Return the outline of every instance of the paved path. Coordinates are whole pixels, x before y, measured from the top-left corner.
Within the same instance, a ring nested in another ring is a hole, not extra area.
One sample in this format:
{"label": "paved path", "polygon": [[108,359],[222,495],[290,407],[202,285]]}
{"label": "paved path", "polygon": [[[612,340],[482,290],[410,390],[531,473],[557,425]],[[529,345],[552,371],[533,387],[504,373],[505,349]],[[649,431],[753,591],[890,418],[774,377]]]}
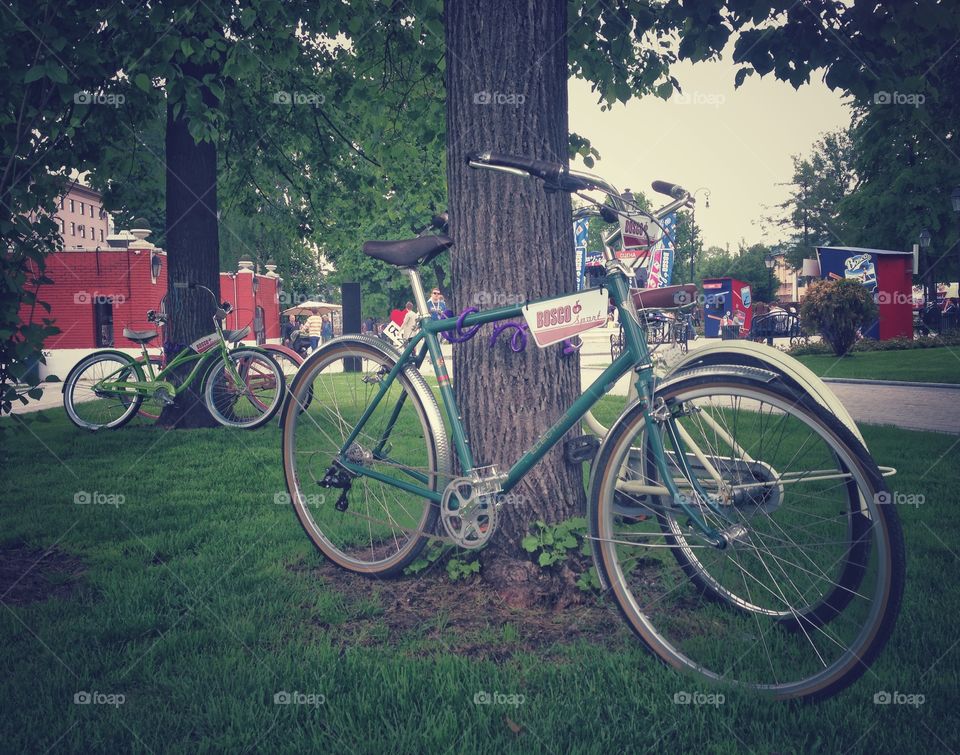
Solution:
{"label": "paved path", "polygon": [[960,435],[960,390],[953,388],[898,386],[887,384],[873,385],[866,382],[856,383],[840,383],[830,382],[829,386],[851,414],[856,422],[884,425],[892,425],[907,429],[933,431]]}

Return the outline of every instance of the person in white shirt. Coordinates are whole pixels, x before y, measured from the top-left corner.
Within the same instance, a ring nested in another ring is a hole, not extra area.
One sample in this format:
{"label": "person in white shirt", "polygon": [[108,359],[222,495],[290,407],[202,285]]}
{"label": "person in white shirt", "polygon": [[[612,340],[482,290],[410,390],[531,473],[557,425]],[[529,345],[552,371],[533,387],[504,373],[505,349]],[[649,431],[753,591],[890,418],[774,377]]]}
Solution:
{"label": "person in white shirt", "polygon": [[318,347],[322,334],[323,317],[315,311],[307,319],[304,328],[310,339],[311,351],[315,351]]}
{"label": "person in white shirt", "polygon": [[408,301],[406,304],[406,312],[401,327],[401,333],[404,341],[409,340],[412,336],[418,324],[418,316],[414,309],[413,303]]}

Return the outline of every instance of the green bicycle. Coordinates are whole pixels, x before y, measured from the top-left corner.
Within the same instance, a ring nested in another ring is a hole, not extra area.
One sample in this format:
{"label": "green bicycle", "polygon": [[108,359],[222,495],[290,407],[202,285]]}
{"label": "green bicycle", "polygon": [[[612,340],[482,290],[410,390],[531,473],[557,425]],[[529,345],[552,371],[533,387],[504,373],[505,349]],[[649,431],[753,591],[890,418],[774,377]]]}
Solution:
{"label": "green bicycle", "polygon": [[[376,578],[399,575],[434,538],[466,548],[481,548],[494,535],[504,498],[549,449],[561,441],[618,379],[632,372],[638,397],[608,430],[591,462],[588,505],[589,537],[602,586],[612,596],[630,627],[658,658],[673,667],[711,681],[747,687],[778,698],[822,698],[843,689],[865,672],[889,638],[898,613],[904,585],[904,545],[899,521],[877,465],[855,435],[825,407],[774,370],[726,364],[690,368],[657,383],[625,268],[608,249],[600,289],[471,313],[459,319],[463,328],[525,316],[538,345],[544,345],[554,324],[606,320],[607,299],[612,297],[624,329],[624,350],[523,456],[503,471],[474,460],[437,338],[458,327],[457,319],[431,320],[417,267],[453,245],[447,236],[427,236],[403,241],[366,243],[364,253],[407,272],[420,318],[420,328],[399,352],[374,337],[348,336],[333,340],[307,359],[293,380],[281,420],[284,476],[295,514],[312,542],[326,557],[344,569]],[[528,158],[483,153],[470,156],[470,166],[539,178],[552,190],[603,192],[620,214],[639,210],[600,177]],[[430,357],[445,417],[419,367]]]}
{"label": "green bicycle", "polygon": [[[159,370],[147,354],[146,345],[158,336],[157,329],[139,330],[124,329],[124,336],[140,345],[143,353],[140,360],[118,350],[99,350],[82,359],[69,373],[62,388],[66,413],[74,424],[86,430],[118,429],[131,420],[146,400],[159,408],[171,404],[200,378],[204,404],[216,421],[227,427],[254,429],[268,422],[278,411],[285,397],[286,385],[283,371],[272,357],[262,349],[237,345],[249,332],[249,327],[239,330],[224,330],[221,324],[231,309],[230,303],[218,303],[212,291],[204,286],[190,285],[190,289],[204,289],[215,301],[214,332],[195,341]],[[194,363],[184,380],[173,380],[174,370]],[[166,320],[167,314],[150,311],[147,320],[162,325]]]}

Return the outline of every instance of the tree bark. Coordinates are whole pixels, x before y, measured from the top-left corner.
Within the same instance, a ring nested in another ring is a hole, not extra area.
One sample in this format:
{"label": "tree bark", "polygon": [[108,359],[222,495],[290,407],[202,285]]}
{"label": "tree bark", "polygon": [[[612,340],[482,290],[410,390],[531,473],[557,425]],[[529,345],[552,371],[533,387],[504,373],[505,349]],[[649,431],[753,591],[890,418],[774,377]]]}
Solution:
{"label": "tree bark", "polygon": [[[541,182],[495,172],[469,169],[464,158],[469,151],[479,149],[568,163],[566,4],[563,0],[449,0],[445,3],[449,221],[453,238],[451,279],[455,312],[478,302],[532,300],[575,290],[575,267],[570,196],[566,193],[546,193]],[[530,337],[526,351],[515,355],[503,339],[491,349],[483,335],[454,348],[454,385],[477,465],[498,464],[504,471],[535,443],[580,393],[579,358],[562,356],[560,346],[538,349]],[[500,528],[484,553],[482,573],[512,605],[556,600],[568,588],[549,583],[548,575],[532,565],[519,543],[537,518],[553,523],[583,513],[585,498],[581,467],[565,463],[561,443],[549,452],[514,491],[521,503],[505,505],[500,511]]]}
{"label": "tree bark", "polygon": [[[217,210],[217,151],[214,142],[196,143],[188,129],[189,116],[185,105],[175,117],[172,104],[167,106],[166,145],[166,223],[168,310],[171,316],[167,326],[167,341],[183,347],[214,330],[212,318],[220,298],[219,277],[219,244]],[[184,428],[217,426],[202,401],[200,375],[172,406],[165,407],[158,422],[163,426]],[[183,63],[183,75],[200,79],[208,71],[199,66]],[[198,284],[211,289],[217,301],[204,290],[185,288],[183,284]],[[176,377],[184,379],[195,364],[191,363]],[[204,99],[213,105],[212,94],[204,91]]]}

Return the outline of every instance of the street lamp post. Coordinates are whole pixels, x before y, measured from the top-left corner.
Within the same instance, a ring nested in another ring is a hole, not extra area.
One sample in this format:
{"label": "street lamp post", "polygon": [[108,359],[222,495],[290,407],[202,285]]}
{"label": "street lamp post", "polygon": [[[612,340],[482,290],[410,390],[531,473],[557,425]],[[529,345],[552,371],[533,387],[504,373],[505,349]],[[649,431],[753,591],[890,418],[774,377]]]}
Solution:
{"label": "street lamp post", "polygon": [[[960,186],[953,189],[951,194],[952,208],[958,219],[958,231],[960,231]],[[957,244],[958,254],[958,262],[957,273],[958,287],[960,287],[960,236],[958,236]],[[960,296],[960,290],[958,290],[958,296]]]}
{"label": "street lamp post", "polygon": [[[776,263],[776,258],[771,252],[764,256],[764,264],[768,271],[768,287],[770,291],[771,304],[775,298],[773,288],[773,270]],[[773,322],[767,318],[767,325],[766,342],[768,346],[773,346]]]}
{"label": "street lamp post", "polygon": [[[696,207],[695,201],[691,212],[691,238],[690,261],[690,283],[694,283],[695,271],[696,233],[696,223],[695,221]],[[709,188],[705,187],[698,187],[692,194],[694,201],[698,192],[704,192],[705,200],[705,208],[709,209],[709,203],[711,192]]]}
{"label": "street lamp post", "polygon": [[919,237],[919,243],[922,251],[923,269],[922,283],[924,291],[924,304],[925,308],[931,304],[936,304],[936,296],[932,291],[933,287],[931,279],[931,271],[929,263],[929,250],[932,240],[931,232],[926,228],[921,230]]}
{"label": "street lamp post", "polygon": [[772,253],[766,255],[764,258],[764,264],[768,271],[768,287],[770,291],[770,295],[771,301],[775,298],[773,288],[773,270],[775,266],[775,258]]}

